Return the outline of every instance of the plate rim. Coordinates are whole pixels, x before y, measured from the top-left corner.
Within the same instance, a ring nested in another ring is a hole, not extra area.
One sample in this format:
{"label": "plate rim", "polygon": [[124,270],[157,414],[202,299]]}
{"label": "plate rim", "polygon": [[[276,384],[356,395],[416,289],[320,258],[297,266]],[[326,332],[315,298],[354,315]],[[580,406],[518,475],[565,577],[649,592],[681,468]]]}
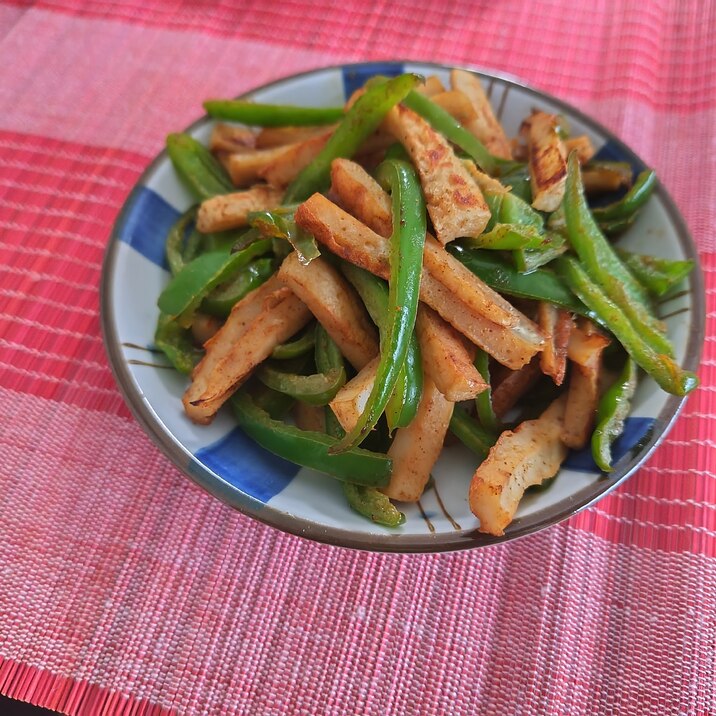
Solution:
{"label": "plate rim", "polygon": [[[115,312],[112,297],[120,230],[146,180],[168,156],[163,148],[138,177],[116,216],[104,254],[100,280],[100,320],[103,341],[113,375],[125,403],[144,431],[177,468],[196,484],[226,504],[248,516],[283,532],[333,546],[385,553],[425,553],[448,552],[485,547],[519,539],[561,523],[599,501],[624,482],[648,460],[670,430],[688,398],[669,395],[661,411],[654,419],[654,429],[635,460],[627,460],[623,467],[557,504],[573,502],[548,518],[535,519],[551,508],[545,508],[527,517],[515,520],[502,538],[484,534],[474,529],[423,535],[361,533],[319,524],[264,503],[243,492],[206,467],[167,430],[143,394],[134,388],[134,381],[122,352],[119,338],[115,330]],[[567,102],[534,87],[509,73],[467,65],[450,64],[409,59],[344,63],[322,66],[278,78],[242,93],[242,98],[286,82],[321,73],[356,68],[415,65],[441,70],[462,69],[520,88],[538,98],[544,98],[605,137],[633,160],[646,164],[630,147],[599,122]],[[684,369],[696,371],[699,367],[705,336],[705,284],[698,248],[679,209],[660,180],[655,188],[664,209],[673,223],[679,243],[686,256],[694,260],[695,266],[689,278],[691,298],[691,328],[683,362]],[[181,131],[190,132],[212,120],[204,114]],[[578,499],[582,493],[587,493],[585,500]]]}

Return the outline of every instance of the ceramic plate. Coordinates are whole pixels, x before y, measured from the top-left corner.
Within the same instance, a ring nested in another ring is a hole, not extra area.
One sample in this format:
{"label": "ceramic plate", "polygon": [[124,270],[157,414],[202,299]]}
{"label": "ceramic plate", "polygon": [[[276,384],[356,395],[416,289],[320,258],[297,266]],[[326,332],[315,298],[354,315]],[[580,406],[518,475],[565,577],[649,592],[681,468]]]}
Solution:
{"label": "ceramic plate", "polygon": [[[550,488],[526,496],[502,539],[480,534],[467,502],[468,487],[476,464],[473,456],[459,445],[445,449],[433,472],[435,487],[425,493],[419,505],[405,505],[406,523],[398,529],[382,528],[350,511],[338,481],[298,467],[261,449],[240,432],[226,407],[209,427],[194,426],[185,416],[180,401],[187,379],[171,370],[152,366],[162,359],[150,351],[157,317],[156,299],[169,278],[162,247],[168,228],[193,201],[177,178],[164,151],[149,166],[130,195],[117,220],[105,258],[102,282],[102,325],[111,365],[129,406],[147,433],[185,474],[222,501],[259,520],[284,531],[336,545],[394,552],[429,552],[478,547],[517,538],[553,525],[596,501],[629,476],[652,452],[680,410],[683,400],[666,394],[650,379],[641,380],[624,434],[615,444],[616,468],[608,478],[600,474],[587,451],[572,453]],[[404,71],[438,75],[447,86],[449,67],[427,63],[393,62],[337,66],[292,76],[254,90],[246,96],[260,102],[323,106],[338,106],[373,74],[395,75]],[[535,107],[567,116],[573,135],[588,134],[598,151],[598,158],[627,161],[639,172],[645,165],[633,152],[600,125],[564,103],[506,77],[479,72],[509,136],[515,135],[522,119]],[[669,258],[697,258],[696,249],[680,214],[661,186],[621,244],[625,247]],[[697,267],[676,297],[661,306],[680,364],[693,371],[697,368],[704,328],[704,294],[701,274]],[[213,122],[205,116],[185,131],[206,142]]]}

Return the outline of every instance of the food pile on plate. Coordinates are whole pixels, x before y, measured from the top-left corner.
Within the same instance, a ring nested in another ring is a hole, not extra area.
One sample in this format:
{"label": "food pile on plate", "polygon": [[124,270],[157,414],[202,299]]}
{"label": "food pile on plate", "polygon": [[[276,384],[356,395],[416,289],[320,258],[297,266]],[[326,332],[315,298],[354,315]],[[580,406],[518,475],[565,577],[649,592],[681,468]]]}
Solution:
{"label": "food pile on plate", "polygon": [[[165,238],[172,278],[160,296],[155,342],[177,369],[191,377],[182,404],[191,420],[206,425],[227,402],[243,430],[268,451],[341,480],[350,506],[373,521],[394,528],[405,519],[395,503],[418,501],[446,442],[457,439],[474,452],[475,469],[468,501],[484,533],[503,535],[526,489],[554,478],[570,450],[590,446],[598,467],[612,470],[611,445],[622,430],[639,375],[646,372],[667,392],[683,396],[697,386],[696,376],[679,368],[663,323],[654,312],[655,301],[674,291],[693,265],[620,250],[617,238],[632,225],[656,184],[651,170],[634,177],[628,164],[596,161],[588,136],[570,136],[562,117],[535,109],[522,123],[518,137],[508,139],[475,73],[453,69],[449,90],[435,77],[373,77],[340,108],[322,108],[264,105],[241,100],[210,100],[204,106],[216,120],[208,148],[186,134],[169,134],[166,148],[178,174],[197,200]],[[598,197],[622,189],[622,197],[594,208]]]}

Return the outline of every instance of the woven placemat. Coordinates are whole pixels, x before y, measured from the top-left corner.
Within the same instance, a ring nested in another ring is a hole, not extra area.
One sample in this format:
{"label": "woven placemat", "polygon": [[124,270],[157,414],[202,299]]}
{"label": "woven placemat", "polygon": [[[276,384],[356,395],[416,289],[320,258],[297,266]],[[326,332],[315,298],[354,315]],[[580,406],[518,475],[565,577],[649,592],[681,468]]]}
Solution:
{"label": "woven placemat", "polygon": [[[716,6],[713,2],[521,3],[347,2],[228,3],[51,0],[0,5],[0,342],[0,692],[71,714],[521,714],[715,714],[716,630],[716,344],[716,72]],[[405,57],[482,66],[513,74],[580,107],[621,136],[652,166],[677,201],[699,246],[707,285],[707,336],[699,390],[650,462],[610,497],[564,524],[518,542],[470,553],[424,556],[371,555],[314,544],[253,522],[200,491],[160,454],[127,412],[112,378],[99,334],[98,290],[102,257],[116,213],[142,170],[161,147],[165,132],[183,127],[199,115],[203,97],[238,93],[282,75],[335,62]]]}

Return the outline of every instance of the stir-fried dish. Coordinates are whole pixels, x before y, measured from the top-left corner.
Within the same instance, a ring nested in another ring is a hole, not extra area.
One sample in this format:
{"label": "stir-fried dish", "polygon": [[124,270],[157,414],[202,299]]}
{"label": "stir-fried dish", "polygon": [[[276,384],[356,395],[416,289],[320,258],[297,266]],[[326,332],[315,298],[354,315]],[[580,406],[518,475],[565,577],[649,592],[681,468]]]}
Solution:
{"label": "stir-fried dish", "polygon": [[[402,524],[401,502],[418,501],[445,444],[460,440],[475,456],[468,502],[484,533],[503,535],[527,489],[553,479],[570,450],[589,446],[600,470],[612,471],[612,444],[621,433],[640,374],[649,374],[664,391],[683,397],[698,384],[695,375],[680,368],[655,305],[688,275],[693,263],[636,254],[619,247],[618,239],[634,222],[657,182],[651,170],[634,177],[628,164],[598,161],[588,136],[571,136],[562,117],[536,109],[523,120],[518,137],[506,137],[476,74],[453,69],[449,90],[435,77],[373,77],[340,108],[322,108],[265,105],[241,100],[210,100],[204,106],[215,120],[208,148],[187,134],[169,134],[166,147],[177,173],[197,200],[166,237],[166,255],[172,278],[160,296],[155,342],[176,369],[190,377],[182,404],[189,419],[205,425],[228,403],[242,429],[264,449],[340,480],[351,508],[388,528]],[[595,207],[595,198],[622,188],[621,199]]]}

